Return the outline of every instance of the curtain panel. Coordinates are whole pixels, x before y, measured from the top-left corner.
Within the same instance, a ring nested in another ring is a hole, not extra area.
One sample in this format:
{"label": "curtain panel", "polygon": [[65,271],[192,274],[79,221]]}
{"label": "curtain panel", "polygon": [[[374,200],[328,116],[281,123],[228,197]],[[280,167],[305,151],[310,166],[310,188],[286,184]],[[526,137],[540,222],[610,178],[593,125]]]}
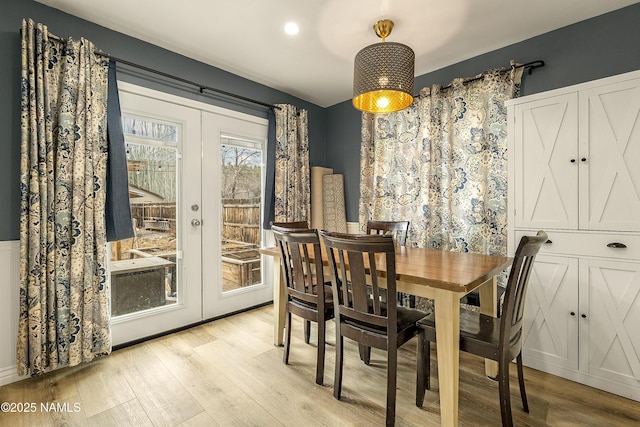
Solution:
{"label": "curtain panel", "polygon": [[109,292],[106,279],[105,185],[107,157],[107,98],[108,60],[95,55],[93,43],[83,39],[62,41],[49,37],[47,26],[24,20],[22,26],[21,125],[20,308],[17,350],[17,369],[19,375],[37,375],[59,368],[90,361],[111,351],[109,316]]}
{"label": "curtain panel", "polygon": [[274,216],[276,222],[309,221],[310,217],[310,174],[308,128],[308,119],[306,110],[297,111],[296,107],[288,104],[278,104],[275,113],[276,118],[275,134],[276,144],[275,149]]}
{"label": "curtain panel", "polygon": [[119,98],[118,89],[116,67],[115,61],[109,60],[108,81],[107,130],[108,157],[107,162],[105,216],[107,241],[112,242],[135,237],[129,197],[128,168],[125,142]]}
{"label": "curtain panel", "polygon": [[430,88],[424,88],[411,106],[399,112],[375,115],[364,112],[362,121],[360,225],[364,229],[367,220],[410,220],[408,245],[458,251],[502,255],[506,253],[506,230],[507,158],[506,147],[507,117],[504,102],[518,95],[522,69],[488,71],[469,83],[457,78],[447,89],[437,85]]}

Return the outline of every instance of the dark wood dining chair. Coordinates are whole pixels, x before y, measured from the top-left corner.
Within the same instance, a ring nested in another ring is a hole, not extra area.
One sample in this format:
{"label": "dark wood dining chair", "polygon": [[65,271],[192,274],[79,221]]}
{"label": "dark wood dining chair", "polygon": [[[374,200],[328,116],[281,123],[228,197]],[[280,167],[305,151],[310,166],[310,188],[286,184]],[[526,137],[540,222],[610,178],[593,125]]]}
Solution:
{"label": "dark wood dining chair", "polygon": [[[380,221],[368,220],[366,226],[366,234],[391,234],[395,241],[400,246],[406,246],[406,242],[410,221]],[[409,294],[408,298],[402,293],[398,293],[398,301],[402,306],[407,298],[409,301],[409,307],[415,308],[415,296]]]}
{"label": "dark wood dining chair", "polygon": [[409,221],[380,221],[368,220],[366,226],[366,234],[381,234],[383,235],[389,233],[393,236],[398,245],[405,246],[409,227]]}
{"label": "dark wood dining chair", "polygon": [[[301,221],[279,222],[270,221],[270,225],[272,229],[275,227],[282,232],[295,231],[300,229],[305,230],[309,229],[309,225],[308,221]],[[310,344],[310,321],[306,320],[304,322],[304,337],[305,343]]]}
{"label": "dark wood dining chair", "polygon": [[[540,248],[547,240],[547,234],[543,231],[539,231],[536,236],[523,236],[515,253],[505,292],[504,303],[501,316],[497,318],[461,308],[460,325],[460,350],[493,360],[498,362],[499,369],[498,376],[502,426],[513,426],[510,400],[509,369],[512,359],[516,359],[520,392],[524,411],[529,412],[524,382],[521,351],[523,335],[523,314],[528,281],[535,258]],[[417,325],[420,330],[418,342],[417,373],[416,406],[422,407],[426,388],[430,389],[430,342],[436,342],[435,319],[433,313],[418,321]]]}
{"label": "dark wood dining chair", "polygon": [[295,314],[303,319],[305,323],[305,342],[309,344],[310,332],[310,322],[317,322],[317,348],[316,381],[319,385],[323,385],[325,352],[326,330],[325,323],[334,317],[334,309],[330,282],[324,280],[323,265],[320,243],[317,230],[301,228],[285,228],[272,225],[272,230],[281,255],[281,262],[286,288],[285,321],[286,334],[283,361],[288,365],[290,349],[292,324],[291,319],[291,314]]}
{"label": "dark wood dining chair", "polygon": [[392,426],[395,422],[397,367],[397,349],[418,333],[416,322],[427,314],[418,310],[398,306],[394,303],[386,304],[380,299],[381,289],[379,282],[379,272],[385,271],[387,289],[392,294],[396,293],[395,250],[391,236],[354,235],[321,231],[327,254],[331,276],[336,328],[336,359],[334,387],[334,398],[341,399],[343,370],[344,336],[368,347],[374,347],[387,351],[387,391],[386,426]]}

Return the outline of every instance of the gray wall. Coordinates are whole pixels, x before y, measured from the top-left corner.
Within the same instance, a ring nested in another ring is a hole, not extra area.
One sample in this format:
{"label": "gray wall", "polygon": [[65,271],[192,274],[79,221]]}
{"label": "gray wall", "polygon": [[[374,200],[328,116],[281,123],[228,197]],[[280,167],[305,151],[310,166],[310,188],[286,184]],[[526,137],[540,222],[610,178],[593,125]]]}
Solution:
{"label": "gray wall", "polygon": [[[47,25],[51,33],[61,37],[86,38],[94,42],[97,48],[111,55],[195,82],[270,104],[289,103],[308,110],[309,124],[310,156],[311,163],[319,165],[326,163],[325,156],[326,109],[281,92],[221,70],[64,13],[31,0],[0,0],[0,51],[2,55],[0,67],[0,201],[0,241],[19,239],[19,167],[20,145],[20,31],[22,18],[31,18],[35,21]],[[130,82],[260,117],[267,117],[267,108],[215,95],[201,95],[196,88],[166,80],[164,84],[152,75],[138,72],[122,67],[121,79]],[[211,41],[211,49],[215,49],[215,44]]]}
{"label": "gray wall", "polygon": [[[268,103],[290,103],[309,111],[309,133],[312,164],[330,167],[345,176],[345,192],[348,221],[358,221],[360,134],[360,113],[347,101],[326,109],[221,70],[69,15],[30,0],[1,0],[0,29],[0,50],[3,56],[0,69],[0,178],[0,240],[18,240],[19,195],[20,91],[20,28],[22,18],[31,18],[47,25],[52,33],[62,37],[84,37],[94,42],[99,49],[117,57],[210,86]],[[524,74],[522,96],[634,70],[640,69],[640,4],[632,6],[491,52],[431,73],[416,77],[415,89],[435,84],[448,84],[453,78],[472,76],[487,69],[506,66],[512,58],[522,63],[540,59],[546,61],[546,66],[535,70],[532,75]],[[264,108],[211,95],[200,95],[196,89],[169,81],[159,82],[123,68],[121,75],[123,80],[261,117],[267,117]]]}
{"label": "gray wall", "polygon": [[[524,73],[521,96],[540,92],[640,69],[640,3],[625,8],[579,23],[482,55],[434,72],[416,77],[414,93],[418,92],[420,88],[436,84],[446,85],[453,79],[459,77],[470,77],[488,69],[508,66],[511,59],[524,63],[541,59],[547,64],[542,68],[535,69],[531,75]],[[327,166],[333,168],[335,173],[344,173],[347,221],[358,221],[360,134],[361,114],[351,106],[350,100],[328,108],[328,121],[326,154]]]}

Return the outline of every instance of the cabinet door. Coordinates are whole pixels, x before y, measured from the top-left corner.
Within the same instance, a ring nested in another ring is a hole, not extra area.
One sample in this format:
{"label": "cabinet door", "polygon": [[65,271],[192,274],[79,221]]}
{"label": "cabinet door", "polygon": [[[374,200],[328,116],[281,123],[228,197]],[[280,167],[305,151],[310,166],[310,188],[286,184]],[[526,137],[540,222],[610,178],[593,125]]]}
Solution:
{"label": "cabinet door", "polygon": [[605,381],[632,385],[640,388],[640,312],[640,263],[597,259],[580,259],[580,266],[580,350],[580,369],[601,378]]}
{"label": "cabinet door", "polygon": [[515,226],[520,227],[550,229],[577,229],[578,225],[578,97],[576,92],[517,105],[514,111],[514,152],[510,154],[510,161],[514,161],[514,178]]}
{"label": "cabinet door", "polygon": [[525,333],[523,345],[523,361],[526,365],[541,369],[548,369],[549,365],[575,370],[578,366],[578,258],[543,255],[537,255],[529,281],[526,298],[525,313]]}
{"label": "cabinet door", "polygon": [[580,93],[580,217],[580,228],[598,230],[640,231],[640,131],[640,79],[634,79],[586,90]]}

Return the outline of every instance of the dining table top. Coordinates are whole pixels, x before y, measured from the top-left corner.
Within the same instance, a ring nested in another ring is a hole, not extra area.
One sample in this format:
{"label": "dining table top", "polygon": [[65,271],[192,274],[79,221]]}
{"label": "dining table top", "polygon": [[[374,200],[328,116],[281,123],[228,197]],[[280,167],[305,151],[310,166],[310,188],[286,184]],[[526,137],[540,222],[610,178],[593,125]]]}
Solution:
{"label": "dining table top", "polygon": [[[504,256],[488,255],[465,252],[459,252],[403,246],[395,246],[396,280],[434,288],[445,289],[456,292],[467,293],[474,289],[498,274],[511,265],[512,258]],[[274,246],[259,249],[260,253],[272,256],[280,256],[279,249]],[[384,260],[382,257],[377,263],[380,274],[384,276],[385,272]],[[324,246],[322,243],[323,260],[327,259]]]}

